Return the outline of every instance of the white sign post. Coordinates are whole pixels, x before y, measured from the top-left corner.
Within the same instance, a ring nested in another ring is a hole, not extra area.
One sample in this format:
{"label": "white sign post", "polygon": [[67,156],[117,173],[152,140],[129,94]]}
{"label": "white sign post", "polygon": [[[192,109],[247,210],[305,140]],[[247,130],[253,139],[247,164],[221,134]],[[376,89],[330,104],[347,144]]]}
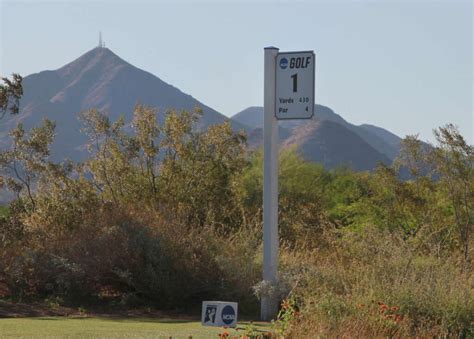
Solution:
{"label": "white sign post", "polygon": [[[274,284],[277,280],[278,250],[279,241],[278,236],[278,131],[278,122],[275,115],[275,91],[276,77],[275,72],[276,58],[278,54],[278,49],[274,47],[265,48],[264,65],[264,177],[263,200],[263,245],[264,249],[263,258],[263,280]],[[261,302],[261,319],[267,321],[271,320],[277,314],[278,308],[278,301],[271,296],[263,296]]]}
{"label": "white sign post", "polygon": [[[264,176],[263,199],[263,280],[273,284],[277,284],[278,254],[279,242],[278,229],[278,119],[310,119],[314,113],[315,56],[313,52],[292,52],[278,53],[279,49],[274,47],[266,47],[264,57]],[[262,296],[261,305],[261,320],[268,321],[275,318],[278,311],[278,301],[276,295]]]}

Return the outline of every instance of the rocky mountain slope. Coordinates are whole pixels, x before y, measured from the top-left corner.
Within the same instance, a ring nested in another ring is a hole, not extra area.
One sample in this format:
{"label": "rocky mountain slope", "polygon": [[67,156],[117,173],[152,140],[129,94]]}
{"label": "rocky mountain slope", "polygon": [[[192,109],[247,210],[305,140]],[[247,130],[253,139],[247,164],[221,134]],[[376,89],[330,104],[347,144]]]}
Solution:
{"label": "rocky mountain slope", "polygon": [[[56,70],[49,70],[27,76],[23,80],[24,90],[24,95],[21,101],[21,113],[16,116],[5,117],[0,123],[0,143],[3,147],[8,144],[8,131],[15,127],[21,121],[27,129],[40,123],[43,118],[48,118],[56,121],[56,139],[53,145],[53,156],[58,159],[67,157],[77,160],[85,157],[84,145],[87,141],[86,137],[80,131],[81,126],[78,120],[78,113],[93,107],[106,112],[113,120],[125,113],[125,120],[130,120],[133,108],[138,103],[155,107],[159,109],[159,120],[163,120],[165,111],[172,108],[191,110],[198,106],[203,109],[203,118],[201,122],[203,127],[226,121],[228,118],[152,74],[135,67],[122,59],[107,48],[98,47],[89,51],[70,63]],[[246,127],[236,122],[232,122],[234,129],[242,129]]]}
{"label": "rocky mountain slope", "polygon": [[[371,125],[354,125],[348,122],[328,107],[321,105],[315,105],[315,115],[312,120],[290,120],[280,121],[280,139],[283,146],[294,145],[306,159],[323,163],[328,167],[335,167],[339,165],[347,165],[359,170],[369,170],[374,168],[378,162],[390,164],[398,153],[401,139],[394,134],[382,128]],[[249,134],[249,142],[254,148],[262,145],[263,108],[252,106],[234,115],[232,120],[256,129]]]}

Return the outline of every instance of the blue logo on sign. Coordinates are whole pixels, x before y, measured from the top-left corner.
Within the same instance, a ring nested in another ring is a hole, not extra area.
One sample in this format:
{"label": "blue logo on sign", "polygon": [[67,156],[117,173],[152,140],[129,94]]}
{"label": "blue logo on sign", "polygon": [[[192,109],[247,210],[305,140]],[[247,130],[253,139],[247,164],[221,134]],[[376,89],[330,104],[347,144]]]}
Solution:
{"label": "blue logo on sign", "polygon": [[286,69],[288,65],[288,60],[286,58],[282,58],[280,61],[280,63],[279,63],[281,68],[284,69]]}
{"label": "blue logo on sign", "polygon": [[233,307],[228,305],[224,307],[221,314],[222,316],[222,320],[225,324],[229,325],[234,322],[235,318],[235,312]]}

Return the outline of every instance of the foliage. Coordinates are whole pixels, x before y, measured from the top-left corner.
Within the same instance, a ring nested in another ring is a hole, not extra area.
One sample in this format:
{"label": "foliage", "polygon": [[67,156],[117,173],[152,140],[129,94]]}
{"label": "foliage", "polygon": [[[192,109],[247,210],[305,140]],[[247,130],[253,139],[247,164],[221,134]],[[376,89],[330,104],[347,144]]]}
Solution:
{"label": "foliage", "polygon": [[238,300],[241,313],[257,315],[259,301],[252,292],[273,293],[286,300],[275,324],[282,336],[304,337],[308,333],[317,336],[386,336],[469,335],[473,332],[474,303],[472,259],[474,187],[472,146],[468,145],[454,126],[448,125],[436,131],[437,145],[424,145],[413,135],[402,142],[400,155],[392,166],[379,166],[375,171],[358,173],[346,168],[327,170],[320,165],[304,161],[293,148],[281,150],[279,172],[279,220],[281,244],[280,278],[276,287],[260,281],[262,262],[262,151],[248,152],[244,134],[233,132],[229,123],[211,126],[205,130],[196,128],[202,112],[167,112],[164,123],[158,123],[156,109],[137,104],[131,123],[122,118],[112,122],[104,112],[92,110],[81,113],[83,129],[90,139],[90,157],[82,163],[51,162],[49,149],[54,136],[54,122],[47,121],[28,132],[20,125],[12,131],[12,147],[0,153],[3,183],[18,196],[0,218],[0,283],[6,285],[13,298],[47,300],[52,304],[75,303],[82,306],[86,302],[130,307],[140,305],[193,311],[205,299]]}
{"label": "foliage", "polygon": [[298,310],[298,308],[296,304],[296,300],[293,298],[289,298],[282,301],[281,308],[277,316],[277,318],[272,324],[275,330],[275,334],[283,336],[285,333],[289,333],[291,330],[291,326],[297,325],[300,319],[301,314]]}
{"label": "foliage", "polygon": [[430,159],[438,175],[440,176],[441,186],[449,200],[454,213],[455,221],[455,226],[459,235],[459,240],[462,247],[465,263],[467,264],[469,253],[469,244],[474,222],[474,147],[467,143],[454,125],[447,125],[435,131],[435,136],[438,142],[438,146],[433,151],[430,155]]}
{"label": "foliage", "polygon": [[0,119],[4,117],[8,112],[12,114],[18,114],[20,108],[19,101],[23,93],[22,80],[24,79],[18,74],[13,74],[11,80],[6,77],[1,78],[3,84],[0,84]]}
{"label": "foliage", "polygon": [[[33,196],[33,187],[38,180],[42,173],[46,171],[49,164],[48,159],[50,154],[49,147],[53,140],[55,125],[52,121],[45,119],[40,127],[33,128],[29,134],[26,133],[21,123],[9,133],[12,138],[12,144],[10,150],[0,153],[0,169],[6,174],[7,179],[1,181],[6,183],[7,187],[16,194],[19,200],[26,195],[27,201],[24,208],[35,209],[35,199]],[[21,194],[26,191],[25,195]]]}
{"label": "foliage", "polygon": [[412,253],[416,243],[415,239],[407,242],[403,239],[403,233],[397,232],[382,231],[374,227],[367,227],[364,232],[346,231],[329,232],[326,236],[334,243],[329,250],[309,252],[296,249],[289,253],[284,253],[283,260],[287,266],[301,265],[307,268],[300,273],[300,282],[292,294],[300,301],[302,317],[300,322],[291,322],[290,330],[285,333],[291,337],[303,337],[307,332],[315,335],[369,337],[386,336],[409,337],[413,336],[444,335],[462,336],[472,331],[472,321],[474,313],[474,291],[472,287],[474,275],[471,266],[468,271],[461,272],[461,261],[459,256],[437,256],[435,251],[430,253],[422,252]]}

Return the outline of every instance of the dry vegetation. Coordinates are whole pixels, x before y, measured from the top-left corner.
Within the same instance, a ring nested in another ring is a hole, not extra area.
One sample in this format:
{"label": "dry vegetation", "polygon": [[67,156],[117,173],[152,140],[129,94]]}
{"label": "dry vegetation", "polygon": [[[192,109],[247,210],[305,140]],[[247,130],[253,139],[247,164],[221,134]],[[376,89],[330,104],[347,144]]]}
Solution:
{"label": "dry vegetation", "polygon": [[[200,113],[170,112],[164,124],[158,125],[154,109],[137,106],[130,132],[124,121],[110,122],[105,115],[94,110],[82,113],[84,127],[91,140],[91,159],[80,164],[66,163],[59,164],[49,161],[49,146],[54,136],[54,123],[48,122],[28,133],[20,126],[12,132],[13,146],[0,155],[4,186],[18,195],[0,221],[0,278],[8,298],[21,301],[48,300],[70,305],[99,304],[124,307],[149,306],[160,309],[193,310],[204,298],[237,300],[242,314],[258,314],[258,295],[275,292],[285,302],[275,327],[287,337],[394,337],[444,335],[464,337],[474,336],[474,290],[472,218],[474,197],[473,150],[452,125],[437,130],[438,145],[426,148],[414,137],[405,139],[400,159],[391,167],[381,166],[373,173],[357,173],[347,169],[328,171],[318,165],[305,162],[290,149],[281,153],[280,226],[282,242],[280,280],[276,287],[261,282],[262,157],[260,152],[248,154],[244,136],[233,132],[228,124],[214,126],[202,133],[193,128]],[[410,180],[399,179],[409,173]]]}

